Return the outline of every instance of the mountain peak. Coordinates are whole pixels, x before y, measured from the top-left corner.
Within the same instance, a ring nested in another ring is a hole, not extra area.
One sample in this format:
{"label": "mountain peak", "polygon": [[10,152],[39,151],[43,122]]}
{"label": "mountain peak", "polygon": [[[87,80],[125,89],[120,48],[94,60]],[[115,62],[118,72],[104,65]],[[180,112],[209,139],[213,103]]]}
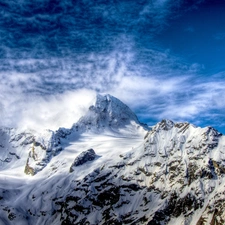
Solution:
{"label": "mountain peak", "polygon": [[77,130],[92,130],[108,128],[113,130],[116,129],[125,127],[130,124],[132,124],[141,125],[137,117],[131,110],[128,106],[123,103],[118,99],[108,94],[107,95],[103,95],[97,94],[95,103],[91,106],[89,108],[88,112],[82,117],[80,119],[73,127]]}
{"label": "mountain peak", "polygon": [[[25,224],[31,220],[34,224],[154,224],[225,224],[224,210],[225,170],[225,137],[211,127],[199,128],[187,122],[175,122],[165,119],[158,123],[146,134],[136,116],[128,107],[115,97],[108,95],[97,95],[94,103],[87,112],[71,129],[61,128],[55,132],[50,130],[43,133],[20,132],[15,129],[0,129],[0,151],[1,186],[0,191],[1,209],[0,224]],[[36,177],[24,176],[24,172]],[[51,204],[39,204],[45,201]]]}
{"label": "mountain peak", "polygon": [[154,129],[157,131],[160,130],[167,130],[165,131],[172,129],[174,126],[175,125],[173,121],[166,119],[164,119],[156,125]]}

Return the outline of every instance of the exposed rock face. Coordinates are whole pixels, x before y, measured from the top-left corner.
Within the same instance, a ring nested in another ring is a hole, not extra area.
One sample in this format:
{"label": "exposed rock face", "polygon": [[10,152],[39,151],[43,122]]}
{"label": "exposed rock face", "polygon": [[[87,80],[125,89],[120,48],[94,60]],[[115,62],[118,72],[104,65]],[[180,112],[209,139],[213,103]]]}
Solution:
{"label": "exposed rock face", "polygon": [[89,149],[89,150],[83,152],[79,155],[76,158],[70,168],[70,172],[73,172],[74,171],[74,167],[76,167],[84,164],[89,161],[93,161],[96,157],[95,151],[93,149]]}
{"label": "exposed rock face", "polygon": [[28,133],[23,133],[17,134],[15,131],[15,129],[9,128],[0,128],[0,169],[2,169],[14,163],[19,160],[20,160],[21,157],[17,154],[16,149],[20,146],[24,147],[29,140],[28,141],[30,134]]}
{"label": "exposed rock face", "polygon": [[28,159],[24,170],[24,172],[25,174],[33,176],[35,175],[34,169],[33,168],[29,166],[29,161]]}
{"label": "exposed rock face", "polygon": [[25,170],[24,172],[29,175],[34,175],[45,168],[52,158],[58,154],[62,151],[60,140],[65,137],[66,131],[68,130],[64,129],[61,129],[60,127],[60,129],[55,132],[54,132],[50,130],[46,130],[45,132],[35,136],[33,135],[32,134],[30,142],[26,144],[29,148],[29,149],[26,166],[25,165]]}

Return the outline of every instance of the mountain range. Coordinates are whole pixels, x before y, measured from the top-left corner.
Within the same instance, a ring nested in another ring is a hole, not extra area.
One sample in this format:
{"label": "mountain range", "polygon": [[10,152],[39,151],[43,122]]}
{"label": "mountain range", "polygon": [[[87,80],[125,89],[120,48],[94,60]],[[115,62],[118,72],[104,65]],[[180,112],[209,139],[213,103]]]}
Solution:
{"label": "mountain range", "polygon": [[1,127],[0,132],[0,225],[26,225],[41,224],[68,225],[72,224],[81,225],[122,225],[127,224],[164,225],[225,225],[225,137],[212,127],[199,128],[187,122],[175,122],[165,119],[151,127],[140,122],[135,114],[123,103],[118,99],[110,95],[98,95],[84,116],[83,116],[69,128],[60,128],[56,131],[48,130],[40,131]]}

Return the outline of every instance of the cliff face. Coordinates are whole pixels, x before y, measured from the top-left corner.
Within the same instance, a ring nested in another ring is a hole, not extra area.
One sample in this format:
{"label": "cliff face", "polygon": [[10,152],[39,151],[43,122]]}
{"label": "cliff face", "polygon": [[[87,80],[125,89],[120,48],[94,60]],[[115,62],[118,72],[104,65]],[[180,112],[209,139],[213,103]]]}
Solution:
{"label": "cliff face", "polygon": [[[97,96],[95,104],[89,108],[88,112],[70,129],[61,128],[57,131],[46,131],[42,133],[28,132],[19,133],[14,129],[2,128],[0,142],[1,153],[0,194],[0,221],[4,224],[88,224],[92,225],[107,224],[143,224],[150,225],[157,224],[184,225],[225,224],[225,203],[224,199],[225,187],[225,137],[211,127],[203,128],[196,127],[188,123],[175,123],[169,120],[163,120],[150,129],[146,130],[129,108],[116,98],[107,95],[105,96]],[[29,174],[34,176],[24,175]]]}

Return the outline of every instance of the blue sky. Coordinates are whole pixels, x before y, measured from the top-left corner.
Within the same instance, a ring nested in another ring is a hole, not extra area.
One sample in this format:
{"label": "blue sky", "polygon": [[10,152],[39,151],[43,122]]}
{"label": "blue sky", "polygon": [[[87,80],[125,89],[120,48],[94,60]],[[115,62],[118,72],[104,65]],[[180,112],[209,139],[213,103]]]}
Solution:
{"label": "blue sky", "polygon": [[21,126],[33,128],[47,128],[56,129],[60,126],[70,127],[85,111],[96,93],[109,93],[124,101],[138,116],[141,121],[152,125],[165,118],[171,119],[175,121],[188,121],[198,126],[212,126],[225,134],[225,87],[224,83],[225,67],[224,61],[225,57],[225,1],[219,0],[212,1],[156,0],[119,1],[53,0],[21,0],[17,1],[3,0],[0,3],[0,94],[0,124],[6,126]]}

